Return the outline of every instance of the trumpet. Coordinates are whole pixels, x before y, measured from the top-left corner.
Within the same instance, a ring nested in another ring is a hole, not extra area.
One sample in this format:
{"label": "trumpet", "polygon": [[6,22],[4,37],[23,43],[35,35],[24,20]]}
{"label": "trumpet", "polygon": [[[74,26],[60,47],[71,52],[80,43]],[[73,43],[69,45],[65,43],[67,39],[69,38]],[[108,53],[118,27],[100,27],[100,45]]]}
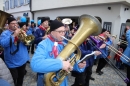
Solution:
{"label": "trumpet", "polygon": [[32,35],[27,35],[25,31],[21,29],[21,30],[18,36],[19,40],[22,42],[26,45],[29,45],[33,43],[31,42],[33,42],[35,37]]}

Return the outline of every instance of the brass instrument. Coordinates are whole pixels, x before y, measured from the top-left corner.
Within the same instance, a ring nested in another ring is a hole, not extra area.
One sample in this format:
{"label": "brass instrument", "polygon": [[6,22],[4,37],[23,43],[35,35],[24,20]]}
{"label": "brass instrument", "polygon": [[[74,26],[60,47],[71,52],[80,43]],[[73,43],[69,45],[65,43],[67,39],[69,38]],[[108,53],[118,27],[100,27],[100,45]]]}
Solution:
{"label": "brass instrument", "polygon": [[[5,30],[4,27],[8,17],[12,15],[0,10],[0,34]],[[4,47],[3,49],[1,45],[0,47],[0,51],[3,51],[4,49]]]}
{"label": "brass instrument", "polygon": [[61,22],[62,21],[58,16],[56,19]]}
{"label": "brass instrument", "polygon": [[46,31],[45,35],[48,35],[50,32],[50,27],[48,27]]}
{"label": "brass instrument", "polygon": [[1,20],[0,25],[0,29],[4,30],[4,27],[8,17],[11,16],[12,16],[12,15],[0,10],[0,22]]}
{"label": "brass instrument", "polygon": [[67,25],[72,23],[72,20],[70,18],[66,18],[62,20],[63,25],[64,24],[68,24]]}
{"label": "brass instrument", "polygon": [[32,35],[27,35],[25,31],[21,29],[21,30],[18,36],[19,40],[25,44],[25,45],[29,45],[32,44],[33,40],[34,42],[35,37]]}
{"label": "brass instrument", "polygon": [[128,42],[121,39],[119,39],[119,41],[120,43],[128,45]]}
{"label": "brass instrument", "polygon": [[116,39],[117,37],[117,35],[111,35],[111,37]]}
{"label": "brass instrument", "polygon": [[[73,55],[73,56],[70,60],[71,66],[74,66],[75,62],[79,60],[81,55],[81,53],[79,49],[77,48],[91,35],[97,35],[101,33],[101,25],[100,23],[96,18],[89,15],[81,15],[79,19],[80,26],[78,30],[74,36],[73,36],[71,40],[68,41],[68,43],[58,56],[57,59],[59,59],[63,61],[64,61],[68,60],[68,56],[69,58],[76,49],[79,52],[75,55]],[[57,72],[53,72],[45,74],[44,73],[44,78],[45,86],[60,86],[60,85],[64,79],[68,74],[68,72],[64,70],[61,70]],[[58,80],[56,81],[52,80],[55,78]]]}

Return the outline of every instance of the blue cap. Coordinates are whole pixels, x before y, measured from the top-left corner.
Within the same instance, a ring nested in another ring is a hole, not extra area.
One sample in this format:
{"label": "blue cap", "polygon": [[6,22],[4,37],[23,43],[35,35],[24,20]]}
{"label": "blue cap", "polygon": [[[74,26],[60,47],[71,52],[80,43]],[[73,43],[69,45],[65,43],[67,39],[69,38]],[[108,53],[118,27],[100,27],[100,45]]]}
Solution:
{"label": "blue cap", "polygon": [[23,16],[20,18],[20,22],[26,22],[27,20],[25,16]]}
{"label": "blue cap", "polygon": [[31,23],[34,23],[34,20],[31,20]]}
{"label": "blue cap", "polygon": [[41,20],[38,20],[38,25],[41,25]]}

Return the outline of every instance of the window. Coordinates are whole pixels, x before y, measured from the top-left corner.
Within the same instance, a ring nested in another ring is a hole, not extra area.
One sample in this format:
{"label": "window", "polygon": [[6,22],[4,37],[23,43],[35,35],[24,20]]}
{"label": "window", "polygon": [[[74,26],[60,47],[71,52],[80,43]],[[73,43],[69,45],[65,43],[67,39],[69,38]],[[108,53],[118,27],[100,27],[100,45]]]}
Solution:
{"label": "window", "polygon": [[26,17],[27,21],[28,24],[30,21],[30,17]]}
{"label": "window", "polygon": [[20,0],[20,6],[24,5],[24,0]]}
{"label": "window", "polygon": [[124,33],[126,26],[126,25],[127,24],[123,23],[122,22],[120,30],[120,34],[119,38],[120,40],[121,36],[125,34],[125,31]]}
{"label": "window", "polygon": [[24,0],[24,5],[25,5],[29,4],[30,0]]}
{"label": "window", "polygon": [[17,7],[22,5],[20,5],[20,0],[17,0]]}
{"label": "window", "polygon": [[15,7],[14,2],[14,0],[10,0],[10,7],[11,9]]}
{"label": "window", "polygon": [[6,1],[5,4],[5,9],[6,11],[9,10],[9,1]]}
{"label": "window", "polygon": [[17,7],[22,6],[24,4],[24,0],[16,0]]}
{"label": "window", "polygon": [[105,29],[110,32],[111,32],[112,24],[112,22],[104,22],[103,27]]}
{"label": "window", "polygon": [[[38,17],[37,19],[39,20],[43,18],[43,17]],[[50,19],[50,17],[46,16],[45,17],[46,17]]]}
{"label": "window", "polygon": [[16,8],[18,5],[18,0],[14,0],[14,4]]}

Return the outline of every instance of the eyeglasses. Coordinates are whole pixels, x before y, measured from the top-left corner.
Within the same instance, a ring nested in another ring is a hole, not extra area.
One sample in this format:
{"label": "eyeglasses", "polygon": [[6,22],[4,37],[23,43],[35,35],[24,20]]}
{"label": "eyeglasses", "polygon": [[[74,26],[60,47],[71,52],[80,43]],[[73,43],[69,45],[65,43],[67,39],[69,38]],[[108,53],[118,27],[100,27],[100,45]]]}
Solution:
{"label": "eyeglasses", "polygon": [[67,32],[65,31],[58,31],[54,30],[57,32],[61,34],[62,32],[62,34]]}

